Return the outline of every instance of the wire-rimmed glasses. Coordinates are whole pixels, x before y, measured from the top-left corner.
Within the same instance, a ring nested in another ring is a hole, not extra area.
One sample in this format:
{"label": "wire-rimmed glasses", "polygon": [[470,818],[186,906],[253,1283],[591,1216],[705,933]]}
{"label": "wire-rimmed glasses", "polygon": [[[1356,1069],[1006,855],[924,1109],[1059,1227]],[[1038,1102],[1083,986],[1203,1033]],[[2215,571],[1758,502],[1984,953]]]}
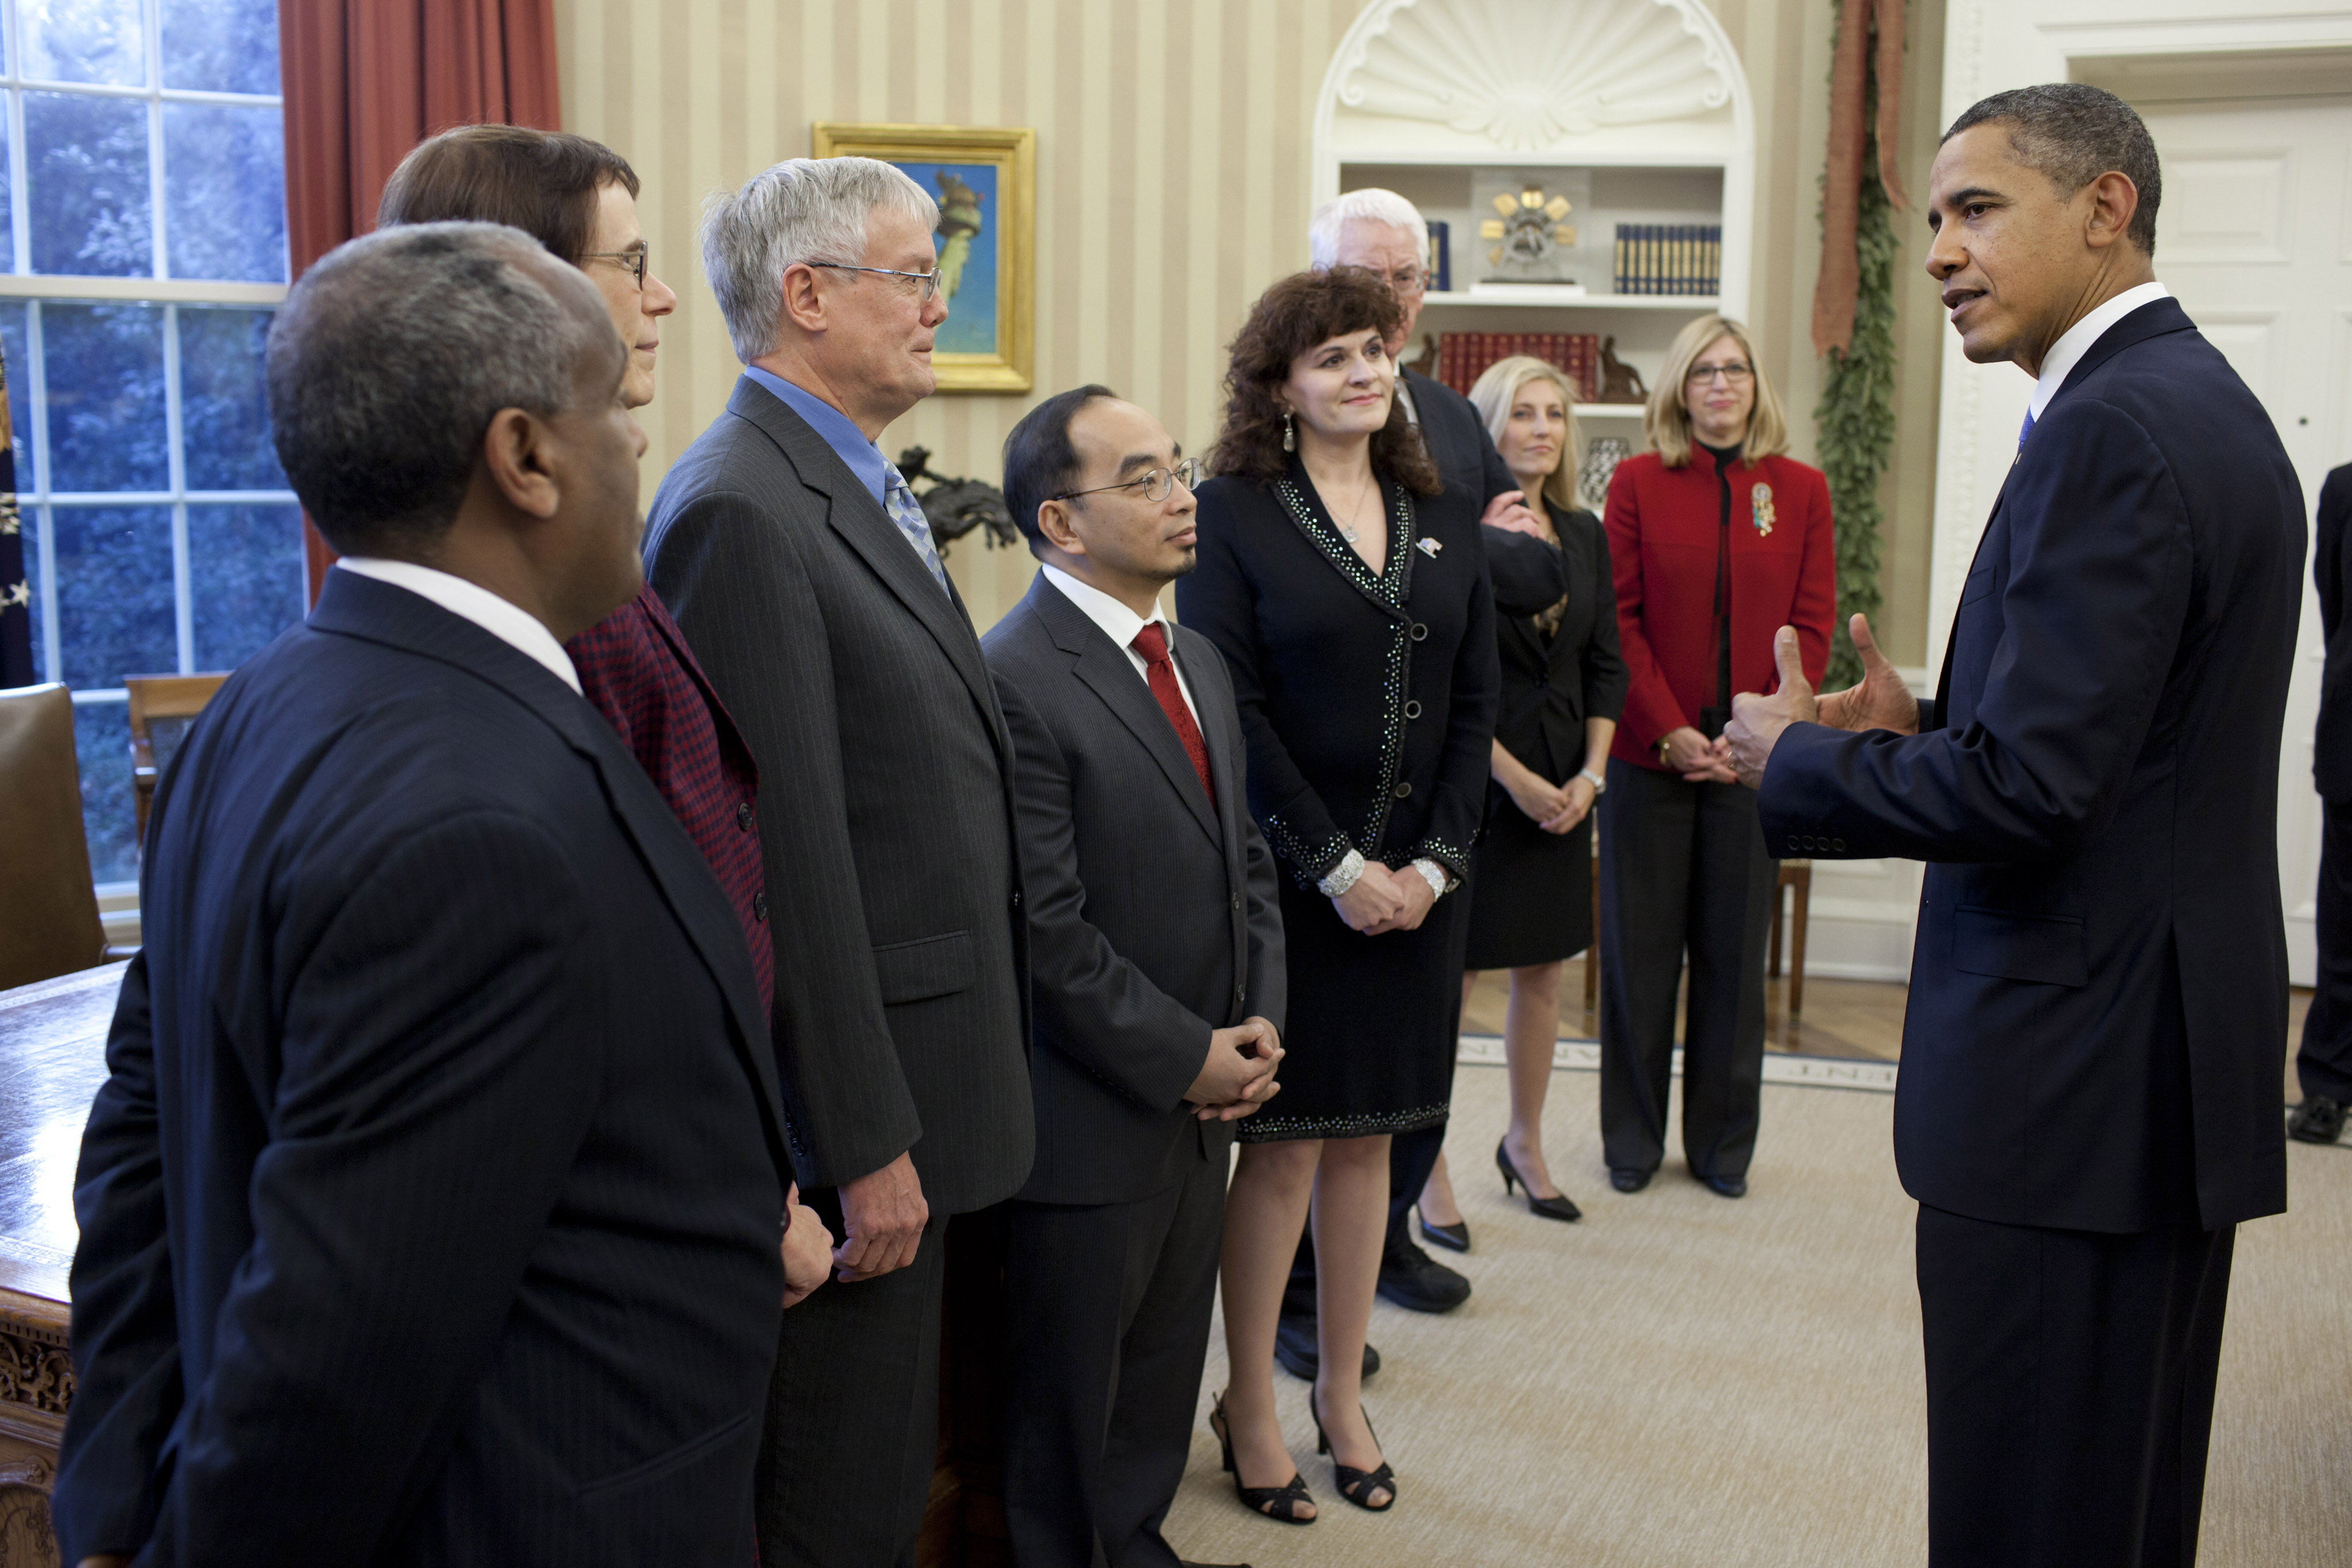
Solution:
{"label": "wire-rimmed glasses", "polygon": [[1178,461],[1172,467],[1156,467],[1135,479],[1117,484],[1060,494],[1046,499],[1066,500],[1100,492],[1141,487],[1147,502],[1156,503],[1167,500],[1174,485],[1181,484],[1189,491],[1197,488],[1201,465],[1197,458],[1186,458]]}
{"label": "wire-rimmed glasses", "polygon": [[877,274],[917,281],[921,284],[921,303],[928,305],[937,295],[941,285],[937,269],[924,273],[853,265],[814,262],[809,266],[829,269]]}

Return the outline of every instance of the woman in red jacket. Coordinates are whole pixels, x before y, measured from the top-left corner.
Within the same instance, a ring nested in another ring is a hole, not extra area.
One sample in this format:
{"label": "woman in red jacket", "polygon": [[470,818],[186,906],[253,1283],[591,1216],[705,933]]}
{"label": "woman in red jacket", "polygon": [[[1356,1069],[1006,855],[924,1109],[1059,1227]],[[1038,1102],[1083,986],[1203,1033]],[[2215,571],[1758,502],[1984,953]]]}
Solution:
{"label": "woman in red jacket", "polygon": [[1817,684],[1826,663],[1835,603],[1831,507],[1823,474],[1786,456],[1786,422],[1742,326],[1717,315],[1696,319],[1676,336],[1643,416],[1651,450],[1620,465],[1611,483],[1605,517],[1629,692],[1607,769],[1608,799],[1601,812],[1601,1113],[1605,1156],[1617,1191],[1640,1191],[1663,1160],[1678,984],[1685,949],[1691,964],[1684,1042],[1683,1148],[1691,1172],[1725,1197],[1742,1197],[1757,1134],[1764,1031],[1763,956],[1778,874],[1759,827],[1755,793],[1739,787],[1718,741],[1734,692],[1774,690],[1773,636],[1783,623],[1798,629],[1806,676]]}

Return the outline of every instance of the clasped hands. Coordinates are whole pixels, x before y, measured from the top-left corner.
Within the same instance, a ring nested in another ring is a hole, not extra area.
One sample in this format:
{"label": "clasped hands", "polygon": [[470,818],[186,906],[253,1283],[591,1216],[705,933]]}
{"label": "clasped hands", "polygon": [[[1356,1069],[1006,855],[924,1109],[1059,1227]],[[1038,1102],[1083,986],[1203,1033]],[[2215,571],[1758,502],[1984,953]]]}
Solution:
{"label": "clasped hands", "polygon": [[1497,756],[1494,773],[1520,810],[1546,833],[1558,835],[1570,832],[1590,813],[1597,794],[1591,780],[1580,773],[1559,785],[1554,785],[1536,771],[1505,754]]}
{"label": "clasped hands", "polygon": [[1183,1097],[1200,1121],[1232,1121],[1253,1113],[1281,1089],[1273,1073],[1285,1053],[1274,1026],[1264,1017],[1253,1015],[1235,1027],[1213,1030],[1202,1070]]}
{"label": "clasped hands", "polygon": [[1367,859],[1361,874],[1347,892],[1331,900],[1343,921],[1352,929],[1366,936],[1418,928],[1434,904],[1437,894],[1425,877],[1412,866],[1392,870],[1378,860]]}
{"label": "clasped hands", "polygon": [[1734,697],[1732,716],[1718,747],[1738,781],[1759,789],[1770,754],[1783,731],[1793,723],[1817,723],[1853,733],[1883,728],[1907,735],[1916,733],[1919,707],[1907,685],[1877,648],[1864,615],[1857,613],[1851,618],[1848,630],[1864,668],[1863,681],[1843,691],[1815,695],[1803,673],[1798,634],[1792,627],[1782,626],[1776,634],[1774,651],[1780,676],[1779,690],[1769,695],[1743,692]]}

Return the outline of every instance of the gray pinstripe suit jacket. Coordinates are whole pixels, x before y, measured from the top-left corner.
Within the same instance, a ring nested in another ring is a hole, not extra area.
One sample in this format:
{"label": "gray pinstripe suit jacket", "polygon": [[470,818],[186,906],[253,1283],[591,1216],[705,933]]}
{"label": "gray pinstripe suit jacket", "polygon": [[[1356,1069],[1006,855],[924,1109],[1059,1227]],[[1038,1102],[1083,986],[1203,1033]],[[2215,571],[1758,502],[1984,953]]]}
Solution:
{"label": "gray pinstripe suit jacket", "polygon": [[761,771],[761,816],[776,969],[775,1042],[803,1186],[835,1186],[910,1152],[934,1214],[968,1212],[1011,1196],[1028,1176],[1034,1146],[1028,1072],[1027,941],[1015,845],[1013,746],[965,607],[941,590],[872,497],[818,434],[772,392],[740,380],[726,412],[672,466],[653,502],[646,547],[648,573],[748,741]]}

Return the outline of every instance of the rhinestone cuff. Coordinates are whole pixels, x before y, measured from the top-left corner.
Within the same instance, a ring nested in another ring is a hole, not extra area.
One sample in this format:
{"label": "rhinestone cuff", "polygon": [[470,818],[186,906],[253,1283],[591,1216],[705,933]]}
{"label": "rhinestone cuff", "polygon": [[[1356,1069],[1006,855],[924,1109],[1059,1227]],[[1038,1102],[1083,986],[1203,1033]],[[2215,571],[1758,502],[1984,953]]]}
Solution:
{"label": "rhinestone cuff", "polygon": [[1366,862],[1361,852],[1351,847],[1332,870],[1318,882],[1317,888],[1325,896],[1335,899],[1342,896],[1352,888],[1360,878],[1365,869]]}

